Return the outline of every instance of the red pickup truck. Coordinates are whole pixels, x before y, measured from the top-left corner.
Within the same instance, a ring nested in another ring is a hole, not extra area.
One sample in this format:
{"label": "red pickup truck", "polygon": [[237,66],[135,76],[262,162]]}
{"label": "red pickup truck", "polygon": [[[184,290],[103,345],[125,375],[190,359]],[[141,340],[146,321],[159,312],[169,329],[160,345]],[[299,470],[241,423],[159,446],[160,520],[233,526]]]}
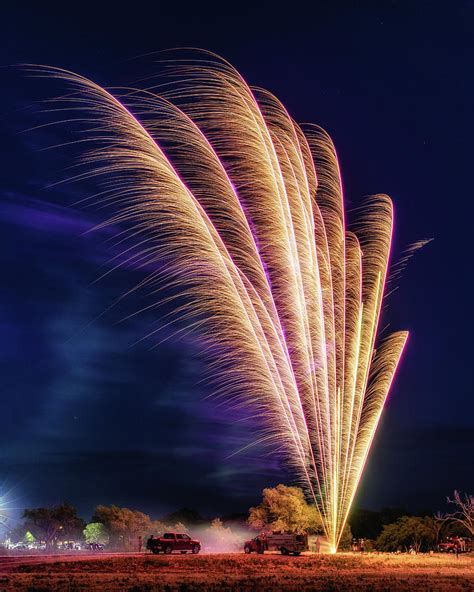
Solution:
{"label": "red pickup truck", "polygon": [[446,553],[463,553],[471,551],[471,541],[464,537],[447,537],[446,539],[438,544],[438,551]]}
{"label": "red pickup truck", "polygon": [[155,554],[162,552],[166,554],[169,554],[175,551],[181,552],[183,554],[189,552],[195,554],[199,553],[201,546],[200,542],[191,538],[189,535],[185,534],[167,532],[169,533],[164,533],[162,537],[156,538],[152,536],[147,540],[146,548]]}

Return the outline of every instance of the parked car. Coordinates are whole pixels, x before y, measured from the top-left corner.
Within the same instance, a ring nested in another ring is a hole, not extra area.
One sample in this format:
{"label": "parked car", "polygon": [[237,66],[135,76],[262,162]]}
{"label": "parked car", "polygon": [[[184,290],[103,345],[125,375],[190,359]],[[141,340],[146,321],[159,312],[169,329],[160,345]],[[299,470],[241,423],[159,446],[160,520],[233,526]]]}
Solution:
{"label": "parked car", "polygon": [[280,551],[282,555],[287,555],[291,554],[298,556],[301,552],[309,550],[308,542],[308,538],[306,534],[300,534],[284,532],[271,532],[269,533],[263,533],[244,543],[244,552],[248,554],[255,552],[262,554],[267,550],[275,550]]}
{"label": "parked car", "polygon": [[155,554],[162,552],[166,554],[169,554],[175,551],[178,551],[184,554],[189,552],[195,554],[199,553],[201,549],[201,544],[198,540],[192,539],[189,535],[182,533],[173,533],[169,532],[163,534],[163,536],[158,538],[150,537],[147,542],[146,548]]}

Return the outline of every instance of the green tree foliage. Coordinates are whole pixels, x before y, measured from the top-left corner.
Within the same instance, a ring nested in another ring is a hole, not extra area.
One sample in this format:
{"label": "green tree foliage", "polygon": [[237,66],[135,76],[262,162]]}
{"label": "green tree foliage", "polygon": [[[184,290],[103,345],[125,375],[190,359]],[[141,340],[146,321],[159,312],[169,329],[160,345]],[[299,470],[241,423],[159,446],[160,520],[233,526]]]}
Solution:
{"label": "green tree foliage", "polygon": [[85,528],[83,532],[84,538],[86,543],[90,543],[107,544],[109,541],[109,536],[106,528],[103,523],[97,522],[90,522]]}
{"label": "green tree foliage", "polygon": [[50,548],[56,545],[59,540],[66,540],[80,538],[84,527],[84,523],[82,519],[77,516],[77,510],[72,506],[68,504],[62,504],[49,508],[44,508],[26,509],[23,515],[25,522],[25,528],[37,539],[45,541],[47,547]]}
{"label": "green tree foliage", "polygon": [[26,543],[31,544],[35,542],[36,541],[36,537],[29,531],[27,531],[24,536],[24,540]]}
{"label": "green tree foliage", "polygon": [[250,508],[248,522],[251,527],[257,530],[290,531],[298,533],[306,532],[312,534],[321,533],[321,521],[316,507],[307,503],[303,491],[297,487],[290,487],[280,484],[274,488],[267,488],[263,490],[263,498],[260,505]]}
{"label": "green tree foliage", "polygon": [[411,547],[415,552],[430,550],[436,543],[437,530],[433,518],[427,516],[425,517],[405,516],[391,524],[385,525],[382,532],[376,540],[376,546],[379,551],[409,551]]}
{"label": "green tree foliage", "polygon": [[114,505],[110,506],[105,506],[101,505],[96,508],[92,521],[99,522],[103,524],[110,539],[111,546],[120,547],[135,547],[140,536],[143,539],[151,534],[155,534],[153,524],[149,516],[139,511],[119,507]]}

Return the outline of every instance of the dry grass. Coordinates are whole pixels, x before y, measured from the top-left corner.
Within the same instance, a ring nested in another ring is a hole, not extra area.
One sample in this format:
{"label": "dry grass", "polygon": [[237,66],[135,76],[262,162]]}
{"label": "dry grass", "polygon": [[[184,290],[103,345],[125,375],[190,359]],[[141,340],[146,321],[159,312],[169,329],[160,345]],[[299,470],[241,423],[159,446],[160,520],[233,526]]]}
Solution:
{"label": "dry grass", "polygon": [[197,590],[218,591],[250,591],[273,590],[354,592],[364,590],[391,592],[422,590],[428,592],[474,591],[474,559],[473,555],[459,557],[438,555],[426,556],[367,555],[342,554],[335,556],[322,556],[308,555],[297,558],[276,555],[248,556],[237,554],[219,554],[194,556],[136,556],[68,558],[0,559],[0,591],[14,590],[34,592],[58,590],[71,591],[95,590],[107,592],[119,590],[134,592],[169,591],[189,592]]}

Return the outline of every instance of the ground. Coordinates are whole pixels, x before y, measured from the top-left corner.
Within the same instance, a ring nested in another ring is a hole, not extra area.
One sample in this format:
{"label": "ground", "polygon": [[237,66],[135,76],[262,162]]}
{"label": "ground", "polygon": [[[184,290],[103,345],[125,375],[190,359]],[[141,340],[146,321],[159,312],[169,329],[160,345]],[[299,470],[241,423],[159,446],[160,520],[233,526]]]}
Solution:
{"label": "ground", "polygon": [[175,591],[184,592],[203,590],[212,592],[223,591],[310,591],[355,592],[363,590],[391,592],[395,591],[458,592],[470,592],[474,590],[474,556],[428,555],[361,555],[349,554],[327,555],[303,555],[299,557],[285,557],[278,555],[211,554],[194,556],[171,555],[109,555],[0,557],[0,591],[26,591],[30,592],[63,591],[71,592],[89,590],[108,592],[122,590],[133,592]]}

